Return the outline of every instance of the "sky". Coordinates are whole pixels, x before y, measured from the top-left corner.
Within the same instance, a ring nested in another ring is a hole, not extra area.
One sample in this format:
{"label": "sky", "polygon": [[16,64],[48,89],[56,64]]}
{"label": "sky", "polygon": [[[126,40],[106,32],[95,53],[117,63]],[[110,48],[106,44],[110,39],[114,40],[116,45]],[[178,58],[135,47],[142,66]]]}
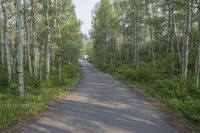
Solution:
{"label": "sky", "polygon": [[76,7],[76,12],[78,19],[80,19],[83,23],[81,29],[84,34],[88,34],[88,33],[91,28],[92,14],[92,9],[93,11],[95,4],[100,0],[73,0],[73,2]]}

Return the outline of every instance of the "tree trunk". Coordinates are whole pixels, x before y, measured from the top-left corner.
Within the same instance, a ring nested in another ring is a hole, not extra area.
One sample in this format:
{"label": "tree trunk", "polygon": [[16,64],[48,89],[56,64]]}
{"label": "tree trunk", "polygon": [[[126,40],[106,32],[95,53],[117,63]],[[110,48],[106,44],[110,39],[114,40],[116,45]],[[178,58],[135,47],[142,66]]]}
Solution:
{"label": "tree trunk", "polygon": [[58,47],[58,80],[61,81],[62,75],[61,77],[62,73],[62,67],[61,62],[62,64],[61,57],[61,53],[59,45]]}
{"label": "tree trunk", "polygon": [[180,47],[180,43],[179,39],[174,31],[174,35],[176,39],[177,45],[177,49],[179,57],[179,62],[181,67],[182,60]]}
{"label": "tree trunk", "polygon": [[22,2],[21,0],[17,0],[17,8],[18,24],[18,77],[19,91],[19,95],[22,97],[24,97],[24,86],[23,71],[23,53],[24,37],[24,24],[23,20],[22,7]]}
{"label": "tree trunk", "polygon": [[49,10],[49,0],[45,0],[45,17],[46,31],[46,36],[45,51],[45,56],[46,70],[46,75],[45,73],[46,77],[46,80],[49,80],[50,76],[50,56],[49,49],[50,41],[50,37],[49,22],[48,14]]}
{"label": "tree trunk", "polygon": [[135,31],[136,35],[136,39],[135,37],[136,41],[136,69],[139,69],[139,47],[138,34],[138,23],[139,17],[138,19],[139,12],[138,5],[136,5],[136,30],[135,28],[136,32]]}
{"label": "tree trunk", "polygon": [[175,66],[174,57],[174,28],[173,13],[173,8],[171,4],[169,2],[168,4],[168,19],[169,23],[168,21],[169,25],[169,34],[168,32],[169,36],[168,34],[169,38],[169,43],[171,47],[171,74],[174,75],[174,64]]}
{"label": "tree trunk", "polygon": [[133,25],[134,25],[134,65],[137,70],[139,67],[139,52],[138,37],[138,5],[136,5],[135,8],[135,21]]}
{"label": "tree trunk", "polygon": [[4,23],[3,34],[4,39],[5,55],[6,65],[8,76],[8,81],[11,82],[12,76],[11,68],[11,64],[9,56],[10,55],[8,41],[8,16],[6,2],[4,1],[2,1],[2,6],[4,19]]}
{"label": "tree trunk", "polygon": [[31,62],[30,49],[29,34],[29,26],[28,21],[27,8],[28,8],[26,4],[26,1],[24,0],[24,4],[25,8],[24,17],[25,23],[24,21],[25,26],[26,36],[26,45],[27,49],[25,50],[27,51],[26,53],[27,55],[26,54],[27,58],[29,71],[30,74],[32,74],[32,66]]}
{"label": "tree trunk", "polygon": [[39,49],[37,35],[37,27],[38,29],[37,25],[36,12],[35,8],[36,10],[35,4],[36,4],[33,0],[31,1],[32,7],[32,35],[33,39],[34,51],[34,64],[33,62],[34,66],[34,74],[37,79],[39,75],[39,70],[38,66],[39,62],[39,56],[38,58],[39,54]]}
{"label": "tree trunk", "polygon": [[[190,1],[190,6],[189,4],[190,8],[190,21],[189,19],[190,23],[190,26],[189,33],[192,33],[193,31],[193,21],[194,23],[193,18],[192,16],[194,15],[193,11],[194,13],[193,9],[194,10],[193,6],[193,2],[195,1],[191,0]],[[189,40],[190,44],[189,42],[188,47],[189,50],[188,51],[189,53],[192,52],[193,46],[193,34],[190,34],[189,36]]]}
{"label": "tree trunk", "polygon": [[146,13],[147,11],[147,16],[149,21],[149,25],[150,39],[150,45],[149,43],[150,47],[150,50],[153,63],[154,69],[155,67],[155,56],[153,42],[153,33],[152,29],[153,31],[151,21],[150,10],[150,6],[149,8],[150,4],[149,0],[146,0],[146,11],[147,9]]}
{"label": "tree trunk", "polygon": [[189,28],[190,22],[189,24],[190,18],[190,5],[189,7],[190,3],[189,0],[184,0],[185,4],[185,11],[186,15],[185,20],[185,25],[184,36],[182,50],[182,82],[185,86],[186,85],[187,79],[188,61],[188,53],[189,37],[189,32],[190,26]]}
{"label": "tree trunk", "polygon": [[[200,67],[200,39],[198,39],[197,54],[196,61],[195,76],[195,84],[197,88],[199,85],[199,81]],[[200,0],[198,0],[198,33],[200,36]]]}
{"label": "tree trunk", "polygon": [[[5,59],[4,55],[4,51],[3,38],[3,34],[2,27],[0,27],[0,38],[1,52],[1,60],[3,67],[4,65],[4,57]],[[1,18],[0,17],[0,19],[1,19]]]}

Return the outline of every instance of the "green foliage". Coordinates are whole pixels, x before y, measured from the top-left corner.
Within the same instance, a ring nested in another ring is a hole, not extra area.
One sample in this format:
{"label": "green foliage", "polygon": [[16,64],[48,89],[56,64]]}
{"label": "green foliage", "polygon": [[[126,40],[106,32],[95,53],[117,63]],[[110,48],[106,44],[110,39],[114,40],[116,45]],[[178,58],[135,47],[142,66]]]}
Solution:
{"label": "green foliage", "polygon": [[182,106],[181,110],[186,118],[190,119],[194,121],[199,122],[200,120],[200,101],[199,99],[195,99],[192,97],[188,96],[184,99],[183,104],[183,108]]}
{"label": "green foliage", "polygon": [[0,91],[1,91],[8,87],[9,84],[7,76],[5,73],[0,73],[0,78],[1,76],[0,81]]}
{"label": "green foliage", "polygon": [[[0,128],[4,128],[7,126],[21,122],[23,120],[29,116],[34,115],[39,111],[46,107],[52,102],[60,96],[60,94],[71,90],[72,86],[79,80],[80,73],[79,66],[77,65],[69,65],[64,67],[63,67],[62,71],[63,75],[67,75],[69,76],[65,76],[62,82],[59,82],[57,76],[56,72],[52,69],[52,76],[51,80],[47,82],[38,80],[33,77],[29,77],[26,81],[25,85],[25,96],[23,99],[18,97],[16,94],[17,90],[17,84],[12,84],[8,86],[4,86],[3,84],[0,84],[1,91],[0,92]],[[5,77],[1,76],[0,80],[1,82],[4,78]],[[7,87],[11,88],[9,90],[3,87]],[[12,89],[16,91],[8,91],[12,88]],[[6,90],[2,91],[2,89],[3,88]]]}

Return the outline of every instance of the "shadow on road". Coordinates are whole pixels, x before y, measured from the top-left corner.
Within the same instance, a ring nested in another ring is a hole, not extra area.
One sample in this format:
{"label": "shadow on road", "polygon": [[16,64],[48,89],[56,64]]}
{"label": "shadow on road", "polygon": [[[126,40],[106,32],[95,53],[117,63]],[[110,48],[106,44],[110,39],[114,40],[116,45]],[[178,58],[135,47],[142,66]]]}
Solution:
{"label": "shadow on road", "polygon": [[28,125],[24,128],[23,133],[179,133],[178,129],[169,125],[165,118],[166,114],[157,108],[159,107],[154,106],[143,97],[137,94],[130,91],[127,86],[116,80],[109,75],[101,72],[92,67],[93,66],[85,61],[81,61],[82,71],[82,78],[80,82],[75,89],[72,95],[64,99],[55,106],[50,109],[50,111],[44,112],[39,119],[32,123]]}

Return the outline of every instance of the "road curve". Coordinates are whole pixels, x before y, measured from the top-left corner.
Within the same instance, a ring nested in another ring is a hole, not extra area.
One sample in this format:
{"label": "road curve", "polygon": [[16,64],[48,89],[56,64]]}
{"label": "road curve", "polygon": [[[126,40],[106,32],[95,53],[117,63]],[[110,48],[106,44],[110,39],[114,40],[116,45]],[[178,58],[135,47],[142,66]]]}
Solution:
{"label": "road curve", "polygon": [[177,133],[181,132],[180,130],[168,123],[166,116],[168,116],[157,107],[153,106],[151,102],[147,101],[144,97],[134,92],[130,91],[128,87],[115,79],[110,75],[99,71],[86,61],[81,60],[82,77],[79,84],[75,88],[74,92],[69,96],[65,98],[47,111],[43,112],[39,118],[32,122],[27,123],[20,133]]}

